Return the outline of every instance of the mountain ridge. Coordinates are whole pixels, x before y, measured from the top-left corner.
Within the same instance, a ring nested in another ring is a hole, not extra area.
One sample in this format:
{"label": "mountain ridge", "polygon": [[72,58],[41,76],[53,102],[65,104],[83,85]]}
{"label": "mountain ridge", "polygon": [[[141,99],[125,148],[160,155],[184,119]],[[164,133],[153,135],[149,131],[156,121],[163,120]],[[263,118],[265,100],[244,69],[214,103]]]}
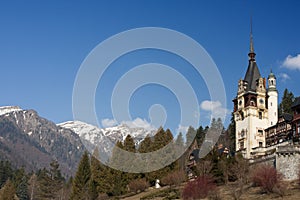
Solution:
{"label": "mountain ridge", "polygon": [[80,121],[68,121],[62,123],[56,124],[59,126],[73,131],[78,134],[81,139],[89,152],[93,152],[96,146],[104,161],[108,161],[111,156],[112,151],[115,144],[119,141],[124,142],[127,136],[130,135],[134,140],[137,147],[140,143],[147,135],[152,136],[158,131],[154,129],[152,130],[148,130],[141,127],[131,127],[124,123],[117,126],[105,128],[100,128],[90,124]]}
{"label": "mountain ridge", "polygon": [[147,135],[154,136],[157,130],[153,129],[147,129],[140,127],[130,126],[125,123],[112,127],[104,128],[100,128],[81,121],[69,121],[57,124],[47,119],[42,117],[34,109],[23,109],[18,106],[2,106],[0,109],[0,160],[10,160],[15,167],[23,167],[28,171],[35,171],[42,168],[47,168],[52,160],[58,160],[60,164],[62,173],[68,176],[73,175],[84,151],[88,150],[91,154],[97,146],[103,159],[102,161],[107,162],[111,155],[114,146],[117,141],[123,142],[128,135],[132,136],[137,147]]}
{"label": "mountain ridge", "polygon": [[58,160],[60,164],[62,172],[67,176],[73,175],[76,169],[76,167],[85,148],[77,134],[68,129],[56,126],[56,124],[51,121],[39,116],[35,110],[24,110],[17,106],[5,106],[0,108],[0,158],[10,160],[15,167],[23,167],[28,171],[34,171],[45,167],[47,168],[52,160]]}

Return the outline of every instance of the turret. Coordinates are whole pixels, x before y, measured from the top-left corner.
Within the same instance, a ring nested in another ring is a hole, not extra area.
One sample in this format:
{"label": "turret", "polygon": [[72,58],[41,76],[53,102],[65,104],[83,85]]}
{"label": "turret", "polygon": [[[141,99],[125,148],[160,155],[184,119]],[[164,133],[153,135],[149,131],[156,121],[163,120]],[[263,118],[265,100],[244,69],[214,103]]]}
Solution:
{"label": "turret", "polygon": [[271,126],[275,125],[277,123],[278,119],[278,92],[276,86],[276,78],[274,74],[272,73],[272,69],[268,77],[268,91],[267,93],[269,97],[268,100],[268,125]]}

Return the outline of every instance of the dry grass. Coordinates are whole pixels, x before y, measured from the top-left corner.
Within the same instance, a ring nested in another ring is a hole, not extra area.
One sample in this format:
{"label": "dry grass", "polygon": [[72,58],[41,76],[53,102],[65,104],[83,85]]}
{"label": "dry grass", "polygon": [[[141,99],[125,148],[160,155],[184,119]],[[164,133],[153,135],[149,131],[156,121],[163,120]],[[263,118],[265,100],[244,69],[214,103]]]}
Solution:
{"label": "dry grass", "polygon": [[[297,181],[293,181],[295,182],[287,182],[283,183],[287,186],[287,190],[285,196],[281,197],[280,196],[276,194],[272,194],[262,193],[261,189],[258,187],[253,187],[250,185],[246,185],[244,194],[242,195],[240,199],[243,200],[266,200],[270,199],[287,200],[300,200],[300,186],[299,186]],[[226,186],[219,186],[218,189],[220,196],[222,200],[234,200],[232,193],[236,187],[236,183],[230,183]],[[155,189],[149,189],[146,191],[130,197],[122,198],[120,199],[129,200],[138,200],[142,197],[156,192],[159,190],[165,190],[169,188],[167,187],[163,187],[165,188]],[[164,198],[156,198],[156,200],[162,199]]]}

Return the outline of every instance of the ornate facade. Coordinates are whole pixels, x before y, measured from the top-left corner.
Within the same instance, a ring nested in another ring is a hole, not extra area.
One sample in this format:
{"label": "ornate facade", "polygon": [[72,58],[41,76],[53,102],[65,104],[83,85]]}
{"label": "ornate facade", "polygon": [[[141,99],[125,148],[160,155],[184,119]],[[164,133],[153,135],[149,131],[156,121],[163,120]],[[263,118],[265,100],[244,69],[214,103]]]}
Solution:
{"label": "ornate facade", "polygon": [[252,158],[252,152],[258,147],[266,147],[266,140],[265,129],[276,124],[278,120],[278,93],[276,87],[276,78],[272,71],[269,75],[267,80],[261,76],[256,62],[253,44],[252,34],[251,32],[250,43],[249,61],[247,71],[244,78],[238,81],[238,90],[236,98],[233,100],[234,104],[234,119],[236,123],[236,151],[242,153],[244,157],[249,159]]}

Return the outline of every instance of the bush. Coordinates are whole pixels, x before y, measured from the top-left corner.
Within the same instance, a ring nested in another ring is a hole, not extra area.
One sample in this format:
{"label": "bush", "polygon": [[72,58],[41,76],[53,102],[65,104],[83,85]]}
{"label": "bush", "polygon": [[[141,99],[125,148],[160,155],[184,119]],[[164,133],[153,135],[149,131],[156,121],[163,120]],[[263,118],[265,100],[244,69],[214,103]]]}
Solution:
{"label": "bush", "polygon": [[163,185],[176,186],[180,185],[180,184],[186,180],[186,176],[184,172],[184,171],[180,170],[182,171],[175,171],[170,173],[164,177],[162,179],[162,183]]}
{"label": "bush", "polygon": [[300,165],[299,165],[298,178],[298,183],[300,186]]}
{"label": "bush", "polygon": [[97,200],[108,200],[109,198],[109,196],[105,193],[100,193],[97,198]]}
{"label": "bush", "polygon": [[147,195],[140,198],[140,200],[145,200],[156,199],[169,200],[176,199],[180,199],[180,191],[178,189],[174,189],[170,188],[169,189],[161,190],[156,191],[158,192],[151,193]]}
{"label": "bush", "polygon": [[182,195],[183,199],[186,200],[199,199],[208,197],[209,194],[214,194],[212,193],[216,191],[216,185],[212,177],[208,175],[204,175],[200,176],[195,180],[188,183],[187,184],[183,190]]}
{"label": "bush", "polygon": [[136,193],[145,191],[149,186],[149,183],[144,179],[138,179],[131,181],[129,184],[129,188],[131,192],[135,192]]}
{"label": "bush", "polygon": [[278,193],[283,188],[281,183],[282,179],[282,175],[280,173],[279,174],[275,168],[269,165],[260,165],[254,169],[254,171],[252,175],[252,181],[255,186],[258,186],[262,188],[263,192],[270,193]]}

